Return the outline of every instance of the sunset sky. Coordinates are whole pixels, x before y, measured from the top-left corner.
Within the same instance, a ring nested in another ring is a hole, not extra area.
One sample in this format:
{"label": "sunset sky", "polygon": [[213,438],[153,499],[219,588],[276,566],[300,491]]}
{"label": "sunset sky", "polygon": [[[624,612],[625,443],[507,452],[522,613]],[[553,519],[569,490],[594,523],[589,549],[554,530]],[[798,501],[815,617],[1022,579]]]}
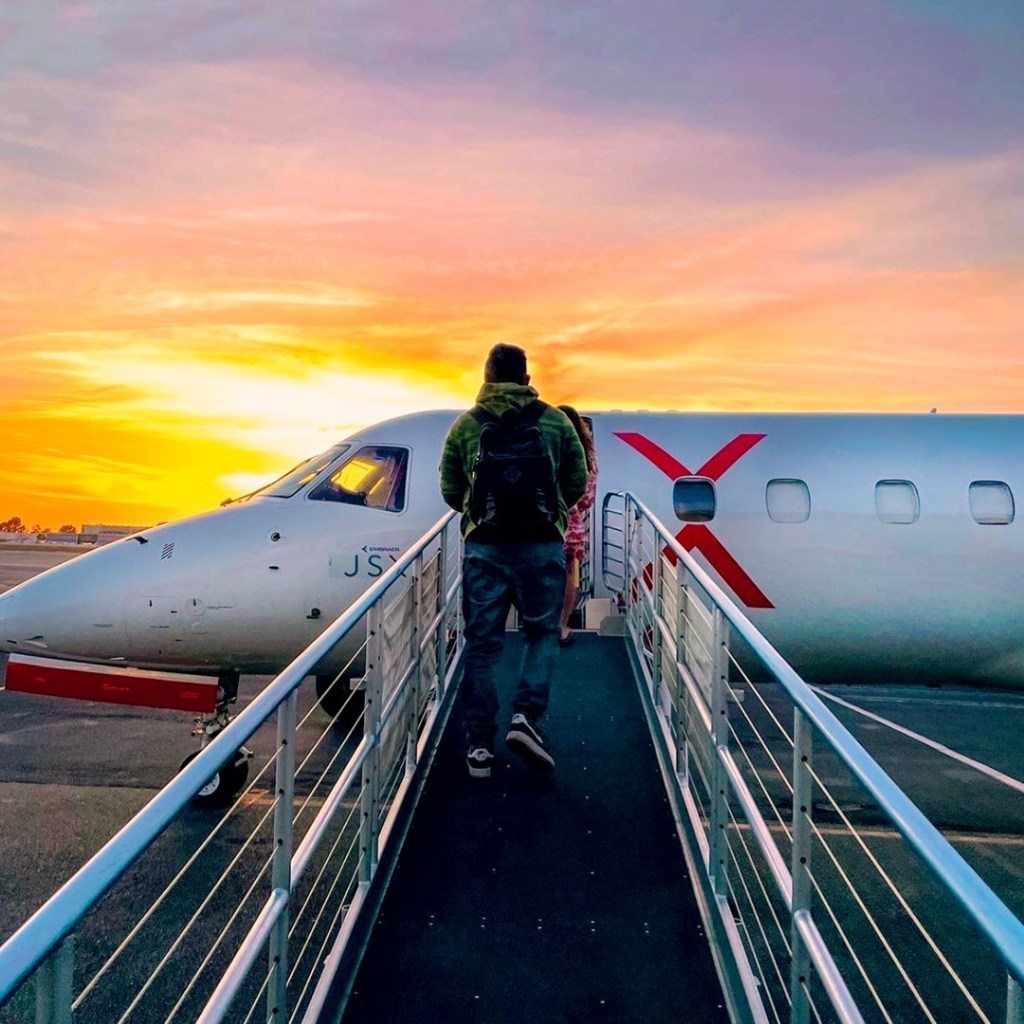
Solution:
{"label": "sunset sky", "polygon": [[433,0],[52,0],[0,5],[0,520],[12,515],[50,526],[96,520],[144,524],[207,509],[268,479],[361,425],[408,411],[471,404],[486,351],[498,339],[523,344],[544,397],[592,408],[1024,412],[1024,4],[1019,0],[631,0],[620,2]]}

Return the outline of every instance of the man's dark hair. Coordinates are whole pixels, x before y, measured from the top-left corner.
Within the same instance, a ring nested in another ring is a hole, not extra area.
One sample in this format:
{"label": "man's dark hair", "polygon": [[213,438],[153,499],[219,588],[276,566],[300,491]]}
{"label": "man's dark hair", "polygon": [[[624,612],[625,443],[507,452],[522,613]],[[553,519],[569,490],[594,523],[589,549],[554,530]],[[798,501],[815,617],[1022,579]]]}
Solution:
{"label": "man's dark hair", "polygon": [[528,382],[527,365],[527,359],[525,351],[519,347],[503,343],[498,343],[490,350],[484,368],[484,380],[488,383],[509,383],[524,384]]}

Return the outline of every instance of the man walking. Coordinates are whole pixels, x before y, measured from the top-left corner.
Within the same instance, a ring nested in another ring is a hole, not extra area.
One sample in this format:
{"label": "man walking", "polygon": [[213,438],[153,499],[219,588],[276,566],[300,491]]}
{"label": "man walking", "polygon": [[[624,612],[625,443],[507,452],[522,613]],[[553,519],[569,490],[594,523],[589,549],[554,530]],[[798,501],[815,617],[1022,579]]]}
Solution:
{"label": "man walking", "polygon": [[468,743],[467,766],[471,777],[486,778],[491,774],[498,707],[495,675],[510,605],[515,605],[521,617],[524,651],[505,744],[530,766],[551,772],[555,765],[537,725],[546,711],[558,647],[565,578],[563,539],[569,509],[583,495],[588,478],[584,451],[573,426],[563,412],[540,401],[536,390],[530,386],[525,351],[512,345],[498,344],[488,354],[476,407],[456,419],[445,440],[440,469],[441,494],[448,505],[461,512],[465,551],[463,563],[463,607],[465,630],[465,723]]}

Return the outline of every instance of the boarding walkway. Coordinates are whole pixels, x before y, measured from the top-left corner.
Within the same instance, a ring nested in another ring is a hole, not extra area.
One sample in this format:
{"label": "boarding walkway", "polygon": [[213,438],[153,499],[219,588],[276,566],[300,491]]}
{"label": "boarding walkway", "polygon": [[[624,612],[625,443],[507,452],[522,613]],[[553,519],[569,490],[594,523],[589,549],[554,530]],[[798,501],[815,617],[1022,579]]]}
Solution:
{"label": "boarding walkway", "polygon": [[[386,1019],[415,1024],[490,1022],[494,1024],[657,1021],[726,1022],[728,1018],[644,716],[623,638],[581,634],[561,651],[546,729],[557,767],[552,778],[531,773],[498,743],[495,769],[489,781],[468,778],[458,705],[442,742],[343,1019],[346,1024],[376,1024]],[[507,709],[521,642],[509,633],[501,676],[502,708]]]}
{"label": "boarding walkway", "polygon": [[[554,779],[538,780],[499,750],[494,777],[472,782],[465,773],[457,696],[462,652],[460,539],[454,514],[446,515],[287,667],[121,831],[0,947],[0,1024],[166,1024],[270,1021],[309,1024],[409,1022],[730,1021],[740,1023],[1024,1024],[1024,927],[648,507],[629,494],[607,496],[595,541],[608,594],[601,631],[622,637],[582,635],[562,654],[548,725],[558,766]],[[242,744],[254,752],[247,783],[230,806],[198,808],[193,801],[216,773],[236,764]],[[505,681],[520,639],[510,634]]]}

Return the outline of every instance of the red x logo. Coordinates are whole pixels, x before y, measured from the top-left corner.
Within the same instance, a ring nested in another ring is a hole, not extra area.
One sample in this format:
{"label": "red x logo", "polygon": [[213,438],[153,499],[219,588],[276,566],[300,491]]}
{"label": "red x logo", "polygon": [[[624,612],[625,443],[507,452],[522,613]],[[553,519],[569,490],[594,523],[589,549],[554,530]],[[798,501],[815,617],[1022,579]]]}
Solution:
{"label": "red x logo", "polygon": [[[741,601],[749,608],[773,608],[774,605],[710,530],[702,524],[687,524],[675,537],[686,551],[699,550]],[[616,436],[636,450],[674,481],[682,476],[701,476],[716,481],[741,458],[767,435],[761,434],[741,434],[734,438],[693,473],[674,457],[643,435],[629,432],[617,432]],[[674,564],[675,558],[671,549],[666,549],[667,556]]]}

